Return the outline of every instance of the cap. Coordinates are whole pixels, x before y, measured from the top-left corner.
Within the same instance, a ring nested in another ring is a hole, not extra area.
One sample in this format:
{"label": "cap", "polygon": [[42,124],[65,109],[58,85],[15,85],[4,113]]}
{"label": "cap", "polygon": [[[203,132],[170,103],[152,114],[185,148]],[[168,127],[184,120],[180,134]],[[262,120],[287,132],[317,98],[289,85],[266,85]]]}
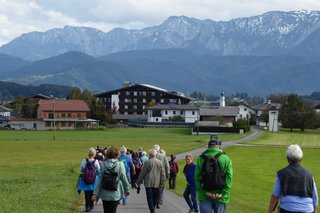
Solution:
{"label": "cap", "polygon": [[217,140],[213,139],[208,142],[208,147],[215,145],[221,145],[221,142]]}

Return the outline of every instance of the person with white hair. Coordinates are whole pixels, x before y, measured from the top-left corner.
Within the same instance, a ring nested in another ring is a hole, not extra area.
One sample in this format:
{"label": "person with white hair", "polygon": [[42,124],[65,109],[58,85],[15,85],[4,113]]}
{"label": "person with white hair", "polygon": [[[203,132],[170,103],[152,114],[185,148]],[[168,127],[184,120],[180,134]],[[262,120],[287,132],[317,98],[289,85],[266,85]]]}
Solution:
{"label": "person with white hair", "polygon": [[144,151],[143,150],[141,154],[141,158],[140,158],[142,163],[142,167],[145,163],[145,162],[149,160],[150,159],[146,156],[146,152]]}
{"label": "person with white hair", "polygon": [[[167,158],[165,150],[161,149],[159,145],[157,144],[154,145],[154,150],[156,150],[157,151],[156,156],[156,158],[160,160],[163,164],[165,171],[166,180],[167,179],[169,179],[170,173],[170,167],[168,158]],[[160,196],[158,202],[156,206],[156,208],[160,208],[160,204],[161,205],[163,204],[164,196],[164,188],[161,188],[160,191]]]}
{"label": "person with white hair", "polygon": [[287,160],[289,165],[282,169],[277,172],[277,174],[273,192],[271,196],[269,206],[268,213],[275,211],[275,210],[280,198],[280,213],[290,213],[301,212],[316,213],[318,205],[318,197],[316,185],[312,173],[301,165],[301,162],[303,157],[303,153],[299,145],[290,145],[287,149],[286,154]]}
{"label": "person with white hair", "polygon": [[159,192],[164,186],[165,175],[165,171],[163,165],[163,164],[160,160],[156,158],[157,151],[154,149],[149,150],[150,160],[146,161],[138,178],[137,183],[139,186],[143,181],[145,186],[146,190],[147,201],[150,212],[150,213],[154,213],[155,212],[155,208],[158,202],[159,196]]}

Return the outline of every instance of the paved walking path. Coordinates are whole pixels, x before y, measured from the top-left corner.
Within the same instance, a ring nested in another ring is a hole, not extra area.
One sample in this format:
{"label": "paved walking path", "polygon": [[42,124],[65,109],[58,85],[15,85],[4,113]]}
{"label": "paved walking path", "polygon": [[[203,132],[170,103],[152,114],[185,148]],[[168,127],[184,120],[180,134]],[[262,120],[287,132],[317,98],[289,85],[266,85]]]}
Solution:
{"label": "paved walking path", "polygon": [[[130,192],[129,201],[127,205],[118,204],[117,213],[148,213],[149,211],[147,204],[146,194],[145,191],[144,186],[141,187],[141,191],[138,195],[135,190],[132,189]],[[164,204],[160,206],[160,209],[156,209],[156,213],[186,213],[189,208],[184,199],[184,198],[176,195],[170,191],[165,189]],[[222,143],[222,147],[225,147],[251,140],[255,139],[257,137],[262,134],[261,130],[255,128],[251,128],[252,133],[244,138],[237,140],[227,141]],[[203,147],[198,149],[182,153],[176,155],[178,161],[179,160],[184,159],[186,154],[190,153],[194,156],[199,156],[203,151],[207,149],[207,147]],[[91,212],[95,213],[99,213],[103,212],[103,208],[101,200],[100,200]],[[81,212],[84,212],[84,207],[83,207]]]}

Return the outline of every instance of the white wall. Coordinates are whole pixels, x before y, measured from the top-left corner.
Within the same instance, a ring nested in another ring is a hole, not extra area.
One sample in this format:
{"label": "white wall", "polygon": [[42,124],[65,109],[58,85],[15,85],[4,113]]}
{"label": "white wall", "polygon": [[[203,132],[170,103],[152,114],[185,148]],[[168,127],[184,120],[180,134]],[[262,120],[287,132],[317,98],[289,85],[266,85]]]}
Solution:
{"label": "white wall", "polygon": [[0,115],[8,117],[12,115],[11,114],[10,112],[0,112]]}
{"label": "white wall", "polygon": [[[44,122],[38,121],[10,121],[9,123],[12,129],[14,128],[16,130],[26,129],[31,130],[44,130]],[[35,123],[35,127],[34,129],[34,125]]]}
{"label": "white wall", "polygon": [[118,112],[119,108],[119,95],[114,95],[114,93],[111,97],[111,109],[117,112]]}
{"label": "white wall", "polygon": [[[148,122],[162,122],[174,116],[180,116],[185,119],[185,122],[188,123],[192,123],[196,122],[199,118],[199,112],[198,110],[173,110],[169,109],[171,110],[161,110],[161,117],[152,117],[152,111],[150,110],[148,110]],[[181,111],[183,111],[183,112],[181,115]],[[193,114],[192,112],[194,112],[194,116]],[[175,111],[175,115],[174,112]]]}

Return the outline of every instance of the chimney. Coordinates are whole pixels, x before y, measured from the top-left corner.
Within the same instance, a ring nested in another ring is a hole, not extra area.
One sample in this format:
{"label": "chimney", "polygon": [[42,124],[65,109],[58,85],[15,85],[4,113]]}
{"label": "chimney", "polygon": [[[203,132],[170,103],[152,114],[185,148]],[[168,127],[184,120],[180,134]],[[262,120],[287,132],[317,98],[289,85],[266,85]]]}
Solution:
{"label": "chimney", "polygon": [[123,87],[130,87],[131,86],[131,82],[129,81],[124,81],[123,83]]}
{"label": "chimney", "polygon": [[221,92],[220,101],[220,107],[225,107],[225,99],[224,92]]}

